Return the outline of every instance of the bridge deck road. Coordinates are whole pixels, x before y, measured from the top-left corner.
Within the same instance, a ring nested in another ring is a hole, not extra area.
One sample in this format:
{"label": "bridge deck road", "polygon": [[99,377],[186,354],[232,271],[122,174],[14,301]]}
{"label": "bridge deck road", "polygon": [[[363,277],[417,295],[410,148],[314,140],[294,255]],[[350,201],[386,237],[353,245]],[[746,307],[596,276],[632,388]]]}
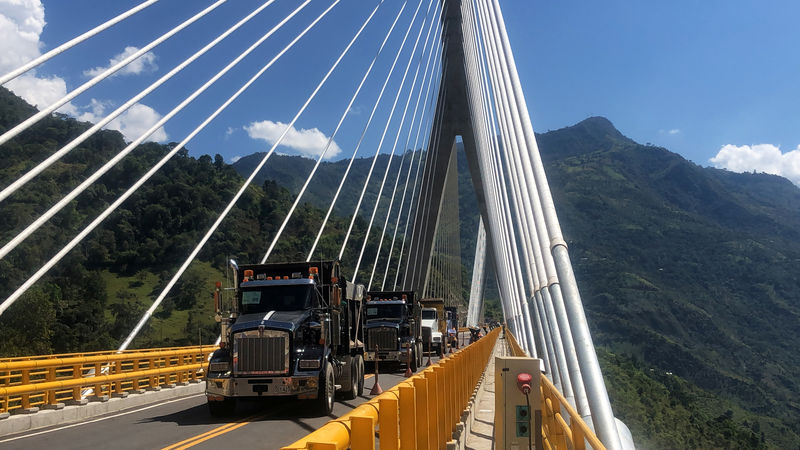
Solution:
{"label": "bridge deck road", "polygon": [[[368,394],[374,383],[374,377],[367,375],[364,395],[351,401],[337,401],[332,416],[317,417],[310,413],[310,402],[291,402],[273,397],[262,401],[240,402],[235,415],[225,418],[212,417],[209,413],[204,394],[198,394],[84,420],[83,422],[35,430],[19,434],[0,437],[0,449],[60,448],[65,449],[110,448],[116,450],[138,449],[185,448],[194,447],[198,449],[257,448],[276,449],[289,444],[315,430],[331,419],[342,415],[371,398]],[[380,373],[379,384],[385,390],[404,380],[402,369],[389,373]]]}

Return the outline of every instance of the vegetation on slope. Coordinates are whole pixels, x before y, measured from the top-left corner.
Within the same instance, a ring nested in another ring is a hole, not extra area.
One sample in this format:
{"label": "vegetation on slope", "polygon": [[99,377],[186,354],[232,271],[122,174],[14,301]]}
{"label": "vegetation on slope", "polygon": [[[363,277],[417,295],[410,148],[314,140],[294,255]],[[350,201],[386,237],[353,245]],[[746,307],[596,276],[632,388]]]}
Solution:
{"label": "vegetation on slope", "polygon": [[[798,355],[800,312],[800,190],[782,178],[760,174],[736,174],[697,166],[662,148],[640,145],[624,137],[604,118],[592,118],[575,126],[538,136],[539,142],[575,270],[616,413],[630,426],[639,445],[658,448],[793,448],[800,442],[796,425],[800,422],[800,359]],[[218,156],[193,158],[184,150],[0,318],[0,355],[11,355],[105,349],[117,346],[241,184],[248,157],[232,168]],[[250,187],[133,345],[140,347],[210,342],[217,333],[210,312],[210,293],[215,279],[225,280],[225,261],[232,257],[246,262],[260,259],[311,166],[307,160],[275,155],[267,167],[274,171]],[[170,145],[144,144],[0,263],[0,295],[7,296],[169,149]],[[121,134],[107,131],[96,135],[0,205],[0,240],[6,242],[125,145]],[[55,115],[2,147],[0,178],[5,185],[87,128],[87,124]],[[345,166],[339,162],[322,164],[322,171],[270,260],[302,259],[308,250]],[[472,259],[477,216],[467,170],[460,170],[462,259]],[[0,132],[31,114],[34,109],[6,91],[0,89]],[[336,215],[328,226],[317,257],[335,257],[349,221]],[[338,214],[351,214],[366,161],[357,161],[352,185],[347,183]],[[367,224],[361,217],[343,261],[350,272]],[[372,234],[365,261],[373,261],[378,239]],[[489,301],[486,315],[501,315],[496,303]],[[470,264],[465,264],[465,287],[469,282]],[[366,280],[370,274],[363,269],[358,279]],[[389,157],[381,157],[378,166],[385,166]],[[489,290],[486,297],[496,299],[496,291]]]}
{"label": "vegetation on slope", "polygon": [[[123,340],[243,183],[242,177],[218,155],[193,158],[183,149],[62,261],[0,317],[0,356],[86,351],[115,348]],[[167,297],[134,343],[135,348],[214,341],[219,331],[212,317],[210,297],[215,280],[225,280],[226,261],[231,258],[247,262],[260,260],[295,198],[289,191],[270,180],[259,186],[250,186],[229,215]],[[143,144],[0,262],[0,294],[4,299],[175,145]],[[0,239],[6,243],[125,145],[120,133],[103,130],[0,204]],[[51,116],[2,147],[0,178],[5,186],[90,126],[64,116]],[[268,261],[305,260],[326,211],[304,203],[297,210]],[[350,220],[334,215],[330,220],[314,258],[336,258]],[[33,112],[31,107],[5,90],[0,90],[0,133]],[[365,231],[365,222],[358,219],[342,263],[346,274],[352,272]],[[379,239],[373,234],[367,245],[364,260],[373,260]],[[370,276],[365,267],[359,275],[360,281]]]}

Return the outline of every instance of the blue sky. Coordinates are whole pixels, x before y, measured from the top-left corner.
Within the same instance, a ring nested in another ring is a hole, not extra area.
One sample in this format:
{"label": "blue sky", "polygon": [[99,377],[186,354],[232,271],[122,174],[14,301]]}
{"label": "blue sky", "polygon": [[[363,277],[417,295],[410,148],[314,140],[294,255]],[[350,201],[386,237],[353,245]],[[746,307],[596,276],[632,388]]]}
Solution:
{"label": "blue sky", "polygon": [[[538,132],[561,128],[597,114],[609,118],[624,134],[640,142],[663,146],[701,165],[779,173],[800,184],[800,112],[796,106],[799,96],[800,32],[795,22],[800,13],[797,2],[694,1],[654,2],[547,2],[518,0],[501,2],[534,126]],[[344,0],[240,99],[188,145],[192,154],[221,153],[227,160],[267,149],[279,122],[288,122],[378,2]],[[73,89],[90,78],[89,73],[131,47],[139,48],[213,1],[162,0],[141,13],[39,67],[14,89],[46,100],[63,89]],[[0,57],[0,72],[7,72],[17,63],[47,50],[142,1],[54,0],[0,1],[0,34],[7,44]],[[134,68],[104,82],[72,101],[63,111],[93,121],[125,101],[263,2],[254,0],[230,1],[139,60]],[[402,2],[387,0],[320,95],[297,123],[293,147],[279,147],[281,152],[315,154],[327,140]],[[255,19],[151,95],[114,126],[129,135],[164,114],[299,4],[297,0],[278,0]],[[179,141],[331,2],[315,0],[208,92],[153,136],[158,140]],[[407,5],[387,46],[336,140],[334,160],[350,156],[416,4]],[[419,25],[419,17],[359,155],[368,156],[374,152],[387,119],[392,100]],[[400,113],[391,121],[382,151],[390,151]],[[416,65],[412,68],[399,102],[402,110]],[[409,122],[416,97],[415,93],[409,106]],[[407,136],[402,134],[398,146],[402,148]]]}

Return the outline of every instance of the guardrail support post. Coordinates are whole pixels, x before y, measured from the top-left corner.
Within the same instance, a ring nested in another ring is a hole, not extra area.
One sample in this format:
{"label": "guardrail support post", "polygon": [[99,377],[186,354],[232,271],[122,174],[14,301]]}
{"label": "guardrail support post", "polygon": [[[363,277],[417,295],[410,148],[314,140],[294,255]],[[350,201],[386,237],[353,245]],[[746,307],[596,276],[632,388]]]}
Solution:
{"label": "guardrail support post", "polygon": [[398,429],[398,400],[393,398],[381,398],[379,401],[379,445],[381,450],[397,450],[399,442]]}
{"label": "guardrail support post", "polygon": [[426,370],[424,375],[428,382],[428,425],[429,423],[428,430],[429,436],[428,440],[430,448],[438,449],[439,423],[440,421],[438,403],[439,405],[438,381],[438,373],[434,370]]}
{"label": "guardrail support post", "polygon": [[350,416],[351,430],[351,450],[375,450],[375,442],[374,435],[375,421],[373,417],[363,416]]}
{"label": "guardrail support post", "polygon": [[414,387],[408,386],[399,386],[400,400],[400,406],[399,410],[400,418],[400,446],[402,450],[412,449],[416,449],[416,415],[415,392]]}
{"label": "guardrail support post", "polygon": [[435,391],[437,396],[436,403],[434,407],[437,411],[438,418],[437,431],[438,438],[437,443],[437,448],[440,448],[447,440],[447,410],[445,406],[447,401],[446,390],[446,372],[444,368],[440,366],[433,367],[436,379],[436,387]]}
{"label": "guardrail support post", "polygon": [[417,417],[417,433],[416,440],[418,449],[423,450],[429,448],[429,429],[428,431],[429,420],[428,407],[430,403],[428,397],[428,380],[424,378],[415,378],[413,382],[415,390],[415,398],[417,410],[416,419]]}

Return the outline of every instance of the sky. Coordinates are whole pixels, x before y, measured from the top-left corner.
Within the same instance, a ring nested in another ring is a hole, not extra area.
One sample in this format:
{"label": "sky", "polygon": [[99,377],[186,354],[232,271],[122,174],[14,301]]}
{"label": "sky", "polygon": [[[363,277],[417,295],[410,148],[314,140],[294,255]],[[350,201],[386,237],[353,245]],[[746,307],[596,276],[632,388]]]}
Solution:
{"label": "sky", "polygon": [[[662,146],[702,166],[779,174],[800,185],[800,82],[800,27],[796,26],[800,3],[789,1],[757,2],[753,1],[591,2],[500,1],[535,131],[544,132],[570,126],[590,116],[605,116],[624,134],[637,141]],[[392,61],[399,54],[398,63],[357,154],[363,156],[421,146],[424,138],[412,133],[397,133],[400,122],[428,125],[435,89],[426,87],[438,66],[426,63],[432,40],[425,40],[434,12],[424,0],[402,52],[397,49],[418,3],[386,0],[276,151],[315,157],[327,148],[325,160],[349,158],[357,144]],[[220,153],[228,162],[257,151],[268,150],[376,6],[378,0],[343,0],[239,98],[186,145],[192,155]],[[5,86],[42,108],[139,49],[215,1],[163,0],[14,80]],[[229,0],[112,76],[72,100],[58,111],[95,123],[256,8],[265,0]],[[143,0],[0,0],[0,73],[4,73],[136,5]],[[108,125],[132,141],[302,3],[297,0],[277,0],[240,29]],[[269,39],[149,138],[163,143],[181,140],[331,4],[331,0],[313,0]],[[401,17],[352,107],[346,107],[397,14]],[[423,18],[425,24],[401,94],[397,97],[398,111],[389,119],[390,109]],[[346,112],[346,121],[328,145],[339,119]]]}

